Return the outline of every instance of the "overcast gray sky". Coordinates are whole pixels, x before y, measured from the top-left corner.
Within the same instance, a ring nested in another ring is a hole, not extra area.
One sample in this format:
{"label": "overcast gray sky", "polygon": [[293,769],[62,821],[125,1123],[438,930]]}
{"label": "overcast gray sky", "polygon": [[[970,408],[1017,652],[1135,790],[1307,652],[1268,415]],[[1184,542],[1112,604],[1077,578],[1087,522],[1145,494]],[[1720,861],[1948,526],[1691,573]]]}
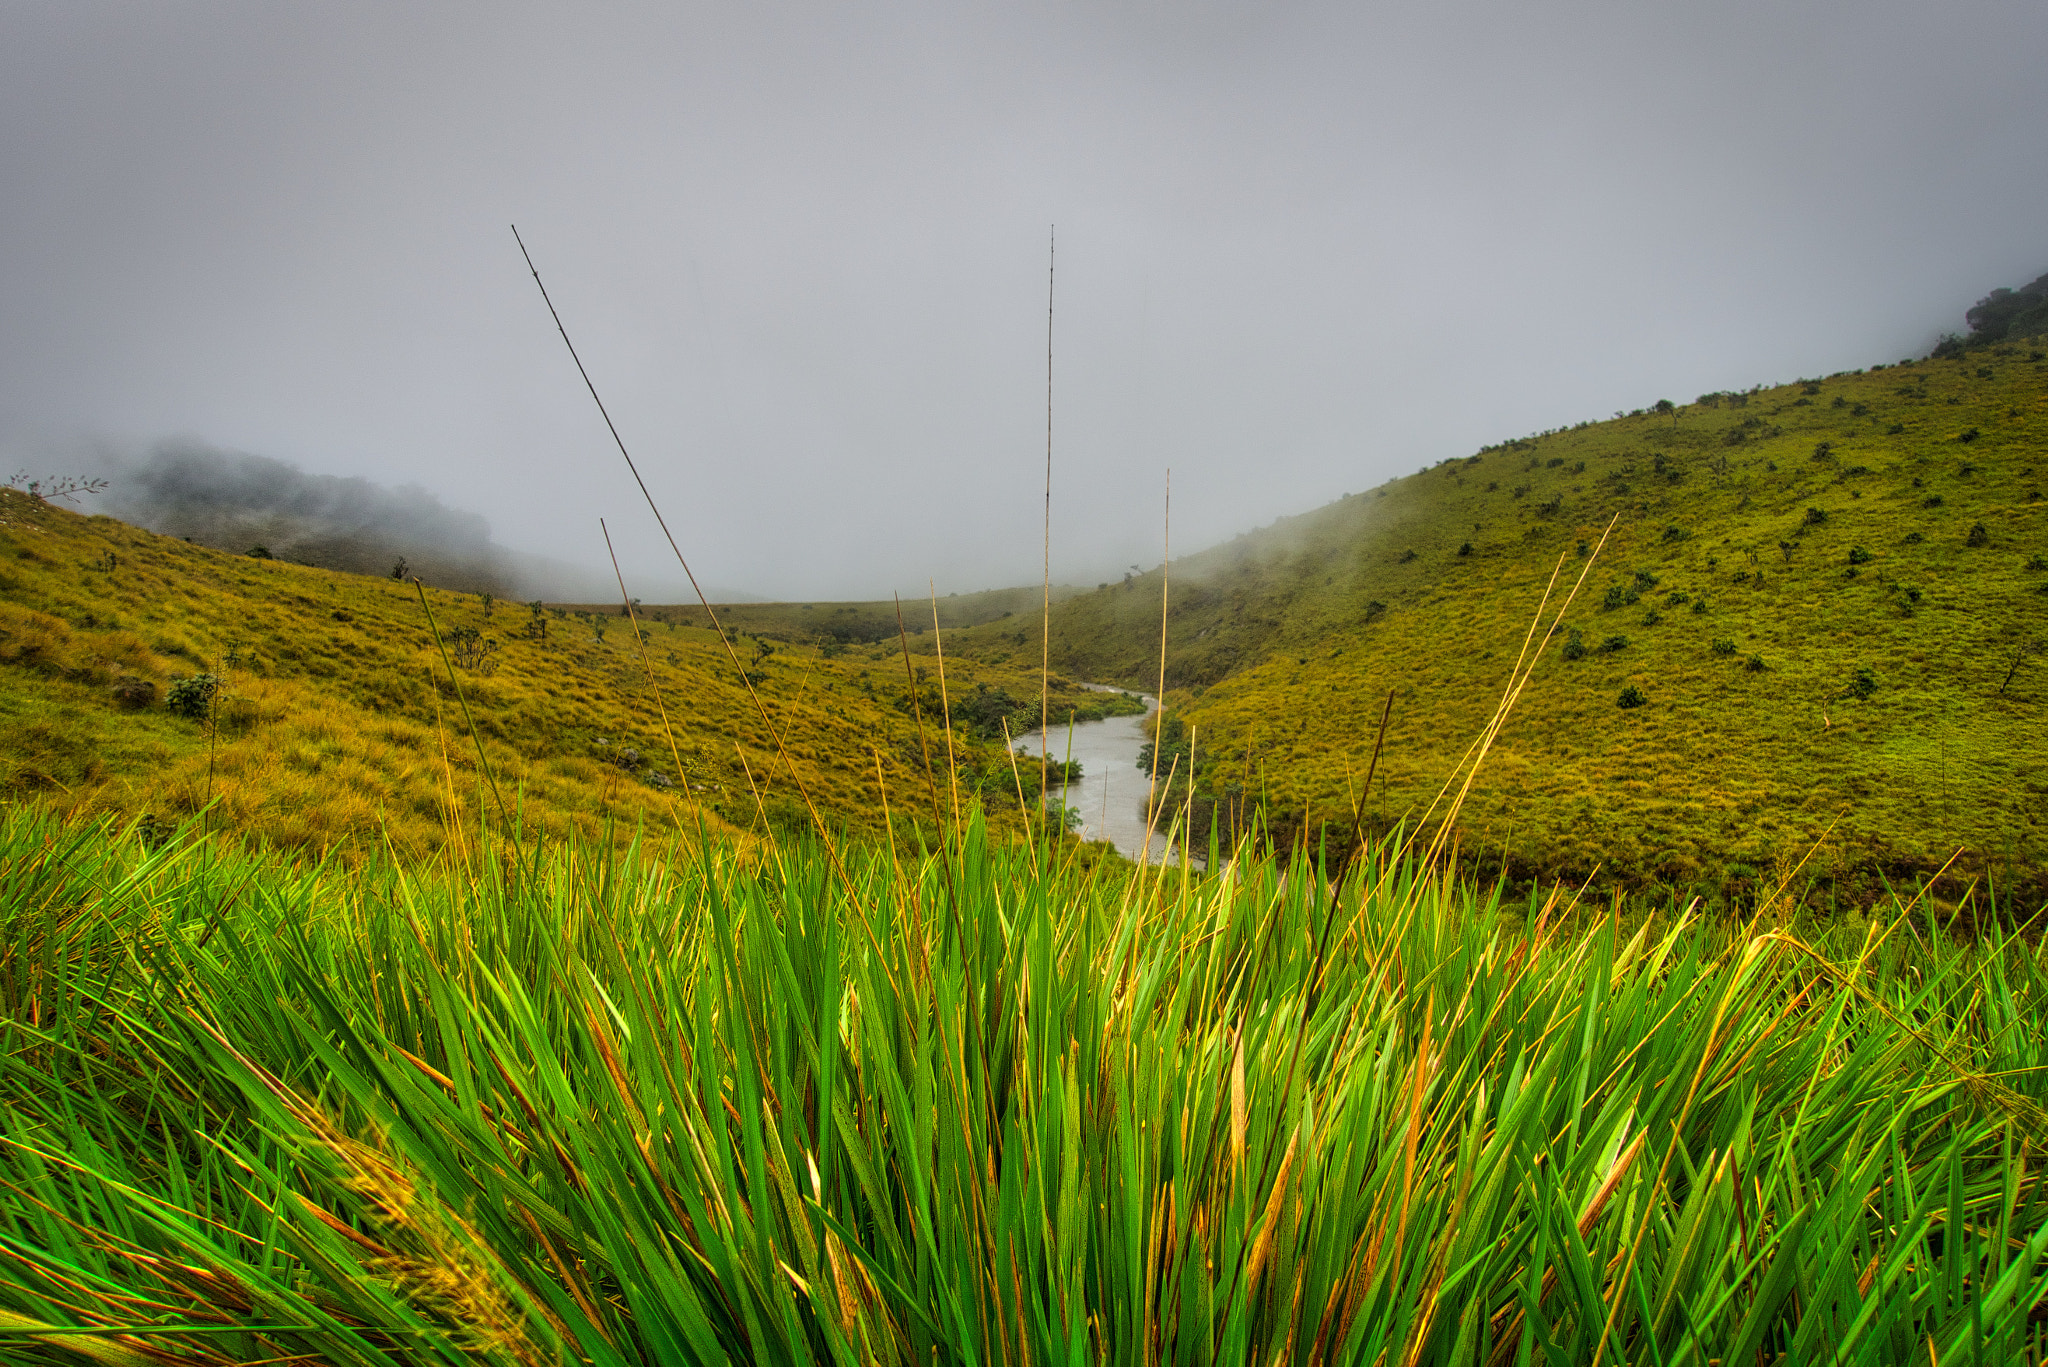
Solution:
{"label": "overcast gray sky", "polygon": [[602,565],[601,514],[641,580],[661,574],[656,533],[554,333],[506,225],[517,221],[582,353],[701,577],[770,595],[825,598],[976,588],[1038,579],[1045,428],[1046,233],[1057,223],[1053,576],[1085,584],[1158,559],[1162,477],[1173,467],[1174,546],[1187,551],[1486,442],[1701,391],[1842,369],[1922,351],[1982,292],[2048,272],[2048,16],[2040,0],[1545,4],[1500,0],[1327,4],[467,4],[65,3],[0,3],[0,458],[41,473],[92,441],[143,449],[172,436],[282,458],[311,471],[422,485],[521,549]]}

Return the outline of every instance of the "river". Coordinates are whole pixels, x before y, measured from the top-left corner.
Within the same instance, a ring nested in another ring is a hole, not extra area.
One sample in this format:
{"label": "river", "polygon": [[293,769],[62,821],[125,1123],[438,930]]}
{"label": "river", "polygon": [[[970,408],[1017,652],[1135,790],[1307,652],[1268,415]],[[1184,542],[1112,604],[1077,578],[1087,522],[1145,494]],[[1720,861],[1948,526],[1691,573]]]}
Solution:
{"label": "river", "polygon": [[[1087,840],[1108,840],[1128,858],[1139,859],[1141,849],[1149,863],[1178,857],[1169,849],[1164,833],[1155,830],[1147,843],[1145,803],[1151,780],[1136,767],[1139,750],[1147,740],[1144,723],[1157,707],[1156,699],[1143,695],[1147,710],[1145,716],[1125,715],[1053,729],[1048,740],[1052,758],[1078,760],[1083,768],[1080,782],[1066,786],[1063,799],[1082,815],[1081,835]],[[1033,757],[1039,754],[1039,734],[1035,730],[1019,740],[1019,753]],[[1098,685],[1086,685],[1104,691],[1122,691]]]}

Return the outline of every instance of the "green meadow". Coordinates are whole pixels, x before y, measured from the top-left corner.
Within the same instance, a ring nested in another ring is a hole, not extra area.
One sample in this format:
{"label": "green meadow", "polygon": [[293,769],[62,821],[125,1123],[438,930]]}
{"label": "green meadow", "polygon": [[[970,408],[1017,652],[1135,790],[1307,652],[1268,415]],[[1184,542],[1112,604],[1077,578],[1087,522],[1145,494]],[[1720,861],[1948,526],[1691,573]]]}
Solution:
{"label": "green meadow", "polygon": [[2048,1352],[2041,949],[2018,935],[1955,938],[1925,904],[1888,903],[1866,920],[1733,922],[1689,910],[1548,898],[1508,904],[1389,843],[1346,867],[1212,853],[1212,874],[1075,863],[1071,844],[993,840],[973,815],[931,849],[787,842],[764,852],[726,839],[538,842],[505,831],[419,861],[306,862],[13,808],[0,823],[0,1337],[8,1361],[70,1364],[387,1363],[2017,1363]]}

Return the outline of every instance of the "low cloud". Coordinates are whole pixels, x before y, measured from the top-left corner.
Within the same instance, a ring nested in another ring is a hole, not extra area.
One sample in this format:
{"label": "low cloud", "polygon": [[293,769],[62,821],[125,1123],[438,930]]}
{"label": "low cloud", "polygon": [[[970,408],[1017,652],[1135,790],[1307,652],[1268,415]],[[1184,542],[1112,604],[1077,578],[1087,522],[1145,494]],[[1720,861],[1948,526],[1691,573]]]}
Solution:
{"label": "low cloud", "polygon": [[185,440],[163,442],[139,458],[102,449],[92,472],[108,480],[104,511],[151,531],[242,554],[260,546],[278,559],[347,572],[385,577],[402,559],[408,572],[435,586],[520,600],[609,602],[618,592],[610,575],[514,550],[496,543],[484,517],[447,506],[418,486],[385,487],[362,478],[313,474],[278,459]]}

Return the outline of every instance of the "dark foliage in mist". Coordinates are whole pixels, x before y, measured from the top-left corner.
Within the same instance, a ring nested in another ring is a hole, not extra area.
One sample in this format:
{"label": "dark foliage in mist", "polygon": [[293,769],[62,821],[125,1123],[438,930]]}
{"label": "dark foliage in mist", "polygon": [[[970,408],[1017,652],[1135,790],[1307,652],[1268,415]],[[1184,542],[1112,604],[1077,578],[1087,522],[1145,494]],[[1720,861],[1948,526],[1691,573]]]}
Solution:
{"label": "dark foliage in mist", "polygon": [[2048,334],[2048,273],[2015,290],[2001,287],[1979,300],[1965,315],[1970,331],[1967,337],[1950,334],[1935,350],[1935,355],[1953,355],[1968,347],[1982,346]]}
{"label": "dark foliage in mist", "polygon": [[2048,332],[2048,274],[2044,274],[2018,290],[1996,289],[1966,313],[1966,319],[1971,329],[1972,340],[1995,341],[2025,337]]}
{"label": "dark foliage in mist", "polygon": [[521,587],[507,551],[491,542],[489,525],[480,516],[451,509],[417,486],[390,490],[364,479],[309,474],[281,460],[186,442],[160,444],[148,457],[115,470],[109,492],[110,511],[147,529],[233,552],[260,545],[278,558],[354,573],[385,574],[401,555],[427,582],[449,588],[509,595]]}

